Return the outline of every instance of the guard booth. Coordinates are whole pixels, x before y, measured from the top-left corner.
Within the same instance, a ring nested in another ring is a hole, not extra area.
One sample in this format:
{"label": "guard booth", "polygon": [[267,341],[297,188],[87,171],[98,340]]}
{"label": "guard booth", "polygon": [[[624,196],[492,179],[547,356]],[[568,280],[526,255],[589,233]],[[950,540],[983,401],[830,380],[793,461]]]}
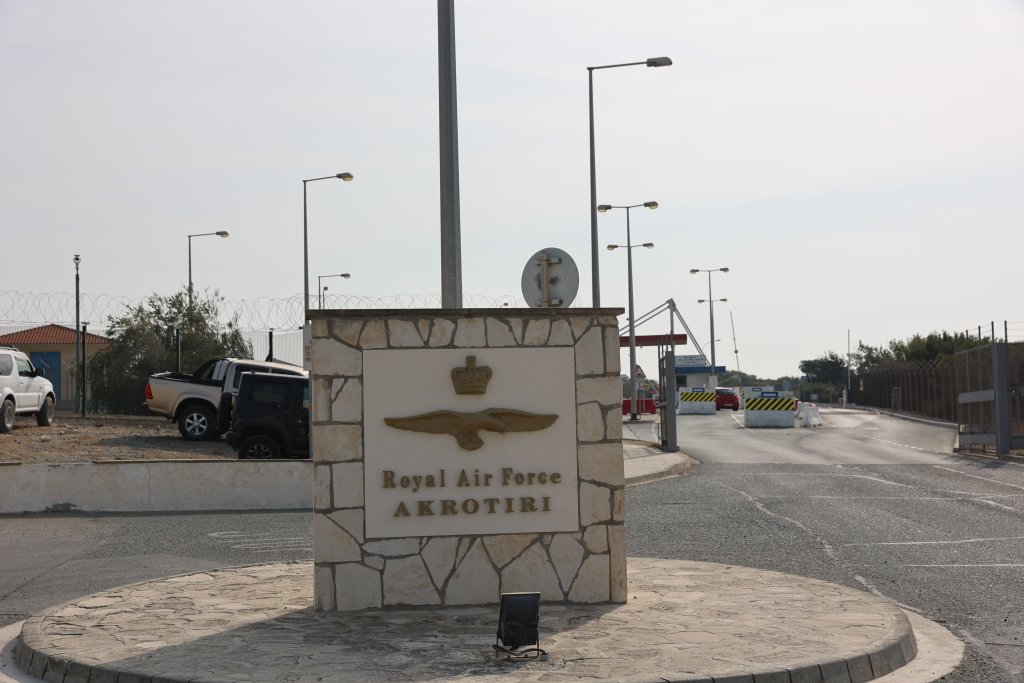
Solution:
{"label": "guard booth", "polygon": [[[677,396],[675,370],[675,346],[687,344],[687,335],[670,333],[661,335],[636,335],[634,339],[637,347],[656,346],[658,350],[658,380],[659,400],[655,406],[659,418],[660,446],[665,452],[674,452],[678,450],[676,435],[675,406]],[[620,336],[620,348],[629,348],[629,336]]]}

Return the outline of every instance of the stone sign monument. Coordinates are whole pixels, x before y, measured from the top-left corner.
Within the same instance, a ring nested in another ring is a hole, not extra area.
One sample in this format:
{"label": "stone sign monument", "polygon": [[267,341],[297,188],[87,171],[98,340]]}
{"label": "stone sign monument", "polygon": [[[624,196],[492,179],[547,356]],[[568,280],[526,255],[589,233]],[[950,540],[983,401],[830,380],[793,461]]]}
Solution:
{"label": "stone sign monument", "polygon": [[312,330],[315,592],[317,610],[353,610],[394,605],[456,605],[496,603],[501,592],[538,591],[544,600],[585,603],[626,601],[624,506],[617,309],[499,309],[392,311],[311,311]]}

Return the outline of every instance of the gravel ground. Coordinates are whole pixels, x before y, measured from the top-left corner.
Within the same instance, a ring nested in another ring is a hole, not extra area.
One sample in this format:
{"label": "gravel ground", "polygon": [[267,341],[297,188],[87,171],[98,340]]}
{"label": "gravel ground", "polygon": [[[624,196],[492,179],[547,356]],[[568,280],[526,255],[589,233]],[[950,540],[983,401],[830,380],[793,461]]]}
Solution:
{"label": "gravel ground", "polygon": [[175,424],[163,418],[136,416],[90,416],[85,418],[59,413],[50,427],[39,427],[32,416],[18,416],[13,432],[0,434],[0,461],[32,463],[85,462],[99,460],[231,459],[237,456],[222,438],[200,442],[187,441],[181,437]]}

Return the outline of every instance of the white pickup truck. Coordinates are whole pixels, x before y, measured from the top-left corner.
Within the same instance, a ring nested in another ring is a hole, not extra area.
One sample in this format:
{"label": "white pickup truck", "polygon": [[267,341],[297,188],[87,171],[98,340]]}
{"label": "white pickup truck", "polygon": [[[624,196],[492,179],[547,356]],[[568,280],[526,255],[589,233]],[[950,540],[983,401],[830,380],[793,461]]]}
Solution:
{"label": "white pickup truck", "polygon": [[308,377],[308,372],[301,367],[284,363],[231,358],[209,360],[192,375],[173,372],[158,373],[150,376],[145,392],[147,410],[176,422],[183,438],[194,441],[214,438],[223,430],[219,423],[227,424],[225,419],[218,422],[218,411],[222,405],[230,405],[229,400],[233,393],[237,393],[242,372],[268,372],[304,376]]}

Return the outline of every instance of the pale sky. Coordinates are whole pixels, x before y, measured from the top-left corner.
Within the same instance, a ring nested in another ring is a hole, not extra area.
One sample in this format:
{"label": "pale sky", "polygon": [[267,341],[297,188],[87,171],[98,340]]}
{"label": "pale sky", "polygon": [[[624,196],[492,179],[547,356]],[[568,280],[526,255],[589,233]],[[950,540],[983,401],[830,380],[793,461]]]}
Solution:
{"label": "pale sky", "polygon": [[[671,68],[632,67],[595,72],[598,203],[633,204],[656,199],[659,210],[632,210],[632,239],[657,245],[634,252],[637,315],[673,297],[702,345],[708,342],[707,280],[688,269],[730,267],[715,277],[718,360],[734,368],[729,312],[734,316],[741,369],[768,377],[797,373],[799,360],[846,349],[847,334],[874,345],[928,331],[1024,320],[1021,280],[1024,251],[1024,4],[1009,0],[861,0],[857,2],[692,0],[460,1],[456,2],[463,272],[467,303],[520,296],[520,275],[529,256],[543,247],[561,247],[576,259],[582,282],[575,306],[591,305],[586,67],[670,56]],[[0,0],[0,223],[2,230],[0,293],[74,292],[73,254],[81,253],[83,293],[134,298],[171,293],[187,283],[187,234],[229,230],[230,239],[193,238],[193,277],[196,287],[219,288],[229,301],[294,298],[302,292],[302,179],[351,171],[354,182],[324,181],[309,184],[310,275],[352,272],[351,280],[331,279],[329,292],[375,298],[440,293],[436,3],[423,0],[344,2]],[[600,216],[602,305],[626,308],[626,253],[603,248],[625,240],[625,213],[615,211]],[[640,335],[667,332],[664,316],[639,328]],[[640,363],[654,375],[653,352],[646,351]]]}

